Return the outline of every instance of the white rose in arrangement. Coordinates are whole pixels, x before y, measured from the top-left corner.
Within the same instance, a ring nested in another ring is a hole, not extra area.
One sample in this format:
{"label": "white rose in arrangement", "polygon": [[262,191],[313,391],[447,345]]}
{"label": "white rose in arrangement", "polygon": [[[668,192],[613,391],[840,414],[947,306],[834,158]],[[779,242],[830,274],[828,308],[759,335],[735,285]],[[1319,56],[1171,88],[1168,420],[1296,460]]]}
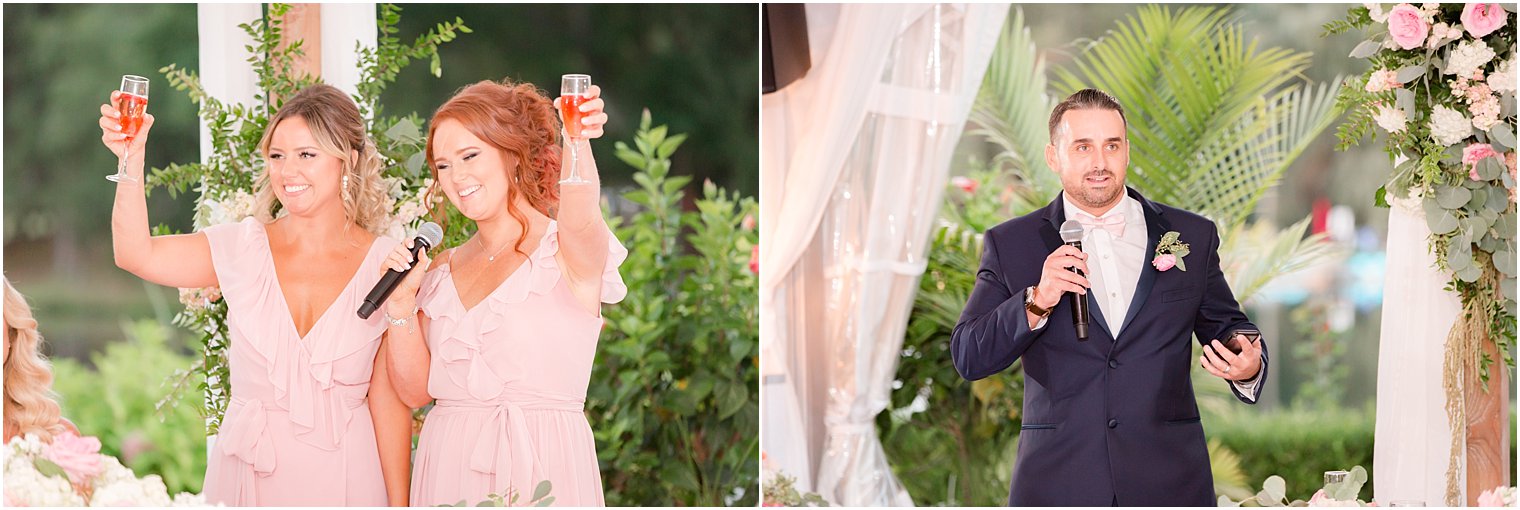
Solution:
{"label": "white rose in arrangement", "polygon": [[1467,40],[1459,44],[1451,51],[1450,56],[1446,63],[1444,74],[1452,74],[1465,78],[1470,78],[1476,73],[1481,71],[1483,67],[1495,57],[1496,53],[1486,44],[1481,41]]}
{"label": "white rose in arrangement", "polygon": [[1406,128],[1407,119],[1405,113],[1401,109],[1384,106],[1379,108],[1373,118],[1376,123],[1386,131],[1392,133],[1403,132]]}
{"label": "white rose in arrangement", "polygon": [[1460,112],[1437,104],[1431,113],[1429,125],[1432,139],[1444,146],[1452,146],[1464,140],[1471,134],[1472,126],[1469,119]]}
{"label": "white rose in arrangement", "polygon": [[1492,90],[1498,93],[1514,93],[1516,90],[1516,76],[1514,66],[1515,60],[1512,58],[1499,64],[1494,71],[1488,77],[1487,82]]}
{"label": "white rose in arrangement", "polygon": [[167,494],[167,489],[158,475],[149,475],[140,480],[132,479],[121,480],[114,483],[95,487],[89,506],[94,507],[142,506],[152,506],[159,507],[168,506],[172,501]]}

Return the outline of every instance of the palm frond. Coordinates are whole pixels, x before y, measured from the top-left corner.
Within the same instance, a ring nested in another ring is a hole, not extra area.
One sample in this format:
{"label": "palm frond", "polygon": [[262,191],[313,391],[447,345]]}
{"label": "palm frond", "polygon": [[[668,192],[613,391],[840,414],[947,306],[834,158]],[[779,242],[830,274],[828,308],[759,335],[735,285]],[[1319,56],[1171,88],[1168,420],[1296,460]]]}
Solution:
{"label": "palm frond", "polygon": [[1023,188],[1014,197],[1039,204],[1062,189],[1059,180],[1044,162],[1044,148],[1048,141],[1047,117],[1057,101],[1047,93],[1045,61],[1038,51],[1021,9],[1015,9],[1001,34],[970,116],[972,128],[967,131],[968,135],[981,137],[1000,149],[989,165],[1022,177]]}
{"label": "palm frond", "polygon": [[1238,301],[1246,302],[1271,281],[1283,275],[1304,269],[1315,263],[1329,263],[1346,252],[1341,246],[1328,242],[1326,234],[1303,235],[1313,217],[1308,217],[1280,231],[1262,222],[1248,226],[1242,225],[1221,233],[1220,260],[1228,262],[1222,270]]}
{"label": "palm frond", "polygon": [[1146,6],[1086,50],[1070,69],[1057,69],[1057,90],[1064,95],[1092,86],[1109,92],[1125,104],[1131,142],[1129,182],[1152,199],[1204,214],[1229,227],[1242,221],[1265,190],[1275,184],[1283,171],[1318,133],[1326,129],[1339,111],[1332,100],[1339,81],[1305,89],[1297,80],[1309,63],[1309,54],[1281,48],[1259,49],[1230,18],[1226,9],[1193,6],[1174,13],[1170,7]]}

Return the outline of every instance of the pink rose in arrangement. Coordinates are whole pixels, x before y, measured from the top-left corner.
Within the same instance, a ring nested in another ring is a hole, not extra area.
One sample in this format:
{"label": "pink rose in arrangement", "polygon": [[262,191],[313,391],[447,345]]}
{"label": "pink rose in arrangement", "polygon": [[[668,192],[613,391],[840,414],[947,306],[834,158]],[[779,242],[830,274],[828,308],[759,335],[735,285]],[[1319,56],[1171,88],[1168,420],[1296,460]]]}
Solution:
{"label": "pink rose in arrangement", "polygon": [[1389,11],[1388,23],[1391,38],[1400,47],[1406,50],[1420,47],[1425,41],[1430,29],[1429,25],[1423,18],[1419,9],[1409,4],[1405,3],[1396,6]]}
{"label": "pink rose in arrangement", "polygon": [[1163,272],[1173,268],[1176,264],[1176,257],[1171,254],[1163,254],[1155,257],[1152,263],[1157,270]]}
{"label": "pink rose in arrangement", "polygon": [[979,183],[974,179],[962,176],[951,177],[950,183],[954,186],[969,194],[975,192],[979,185]]}
{"label": "pink rose in arrangement", "polygon": [[99,439],[94,437],[79,437],[71,433],[65,433],[55,437],[49,448],[45,452],[45,458],[57,465],[65,471],[73,483],[81,483],[100,474],[104,467],[100,453],[101,444]]}
{"label": "pink rose in arrangement", "polygon": [[1497,152],[1493,150],[1492,146],[1488,144],[1475,143],[1467,146],[1463,152],[1462,162],[1469,168],[1469,176],[1473,181],[1481,180],[1476,170],[1477,163],[1486,158],[1499,156]]}
{"label": "pink rose in arrangement", "polygon": [[1469,34],[1475,38],[1481,38],[1497,30],[1505,25],[1507,21],[1507,12],[1498,5],[1490,3],[1466,3],[1460,18],[1463,26]]}
{"label": "pink rose in arrangement", "polygon": [[758,259],[759,249],[757,244],[752,249],[752,253],[751,258],[749,264],[749,268],[753,274],[758,274],[759,270],[759,257]]}

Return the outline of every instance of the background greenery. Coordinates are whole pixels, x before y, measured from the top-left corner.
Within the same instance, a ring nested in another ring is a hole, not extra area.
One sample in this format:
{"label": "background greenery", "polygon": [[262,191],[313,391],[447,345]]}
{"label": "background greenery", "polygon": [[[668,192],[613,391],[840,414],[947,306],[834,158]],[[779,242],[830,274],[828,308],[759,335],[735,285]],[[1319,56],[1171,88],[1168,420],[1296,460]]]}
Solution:
{"label": "background greenery", "polygon": [[[587,412],[597,438],[609,505],[754,505],[758,500],[755,279],[748,265],[756,239],[757,22],[755,5],[565,6],[408,6],[396,36],[408,42],[439,22],[462,18],[474,30],[443,46],[444,79],[422,74],[425,66],[411,66],[379,98],[388,116],[416,110],[424,116],[462,85],[507,76],[531,81],[552,92],[559,73],[586,71],[608,92],[609,140],[631,140],[596,144],[611,221],[631,253],[621,270],[630,289],[627,300],[606,310],[608,320],[587,400]],[[172,89],[155,71],[171,63],[195,71],[195,6],[6,6],[6,272],[31,299],[52,356],[57,360],[65,414],[141,474],[161,473],[172,489],[198,490],[205,459],[204,421],[195,411],[199,378],[175,373],[192,365],[190,334],[165,326],[179,309],[174,290],[147,285],[112,267],[107,239],[111,188],[102,178],[115,164],[99,146],[95,110],[122,73],[146,74],[155,80],[151,110],[159,119],[147,160],[150,167],[171,169],[157,180],[171,183],[212,171],[171,165],[197,160],[195,112],[184,92]],[[151,215],[170,230],[189,231],[194,195],[153,194]],[[169,387],[189,388],[187,402],[154,415]],[[382,150],[406,137],[378,118]],[[119,19],[141,17],[140,30],[111,30]],[[117,320],[142,317],[125,334]],[[454,235],[471,228],[457,221]]]}

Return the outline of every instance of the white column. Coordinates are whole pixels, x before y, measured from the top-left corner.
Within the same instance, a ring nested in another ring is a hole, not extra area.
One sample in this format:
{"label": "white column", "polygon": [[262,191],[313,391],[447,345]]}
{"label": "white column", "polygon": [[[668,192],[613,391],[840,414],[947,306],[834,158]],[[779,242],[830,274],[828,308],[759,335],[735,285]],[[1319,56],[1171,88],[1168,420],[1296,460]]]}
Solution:
{"label": "white column", "polygon": [[[249,23],[262,18],[262,4],[227,4],[209,3],[199,5],[197,10],[198,20],[199,66],[201,83],[207,94],[225,104],[253,104],[257,89],[257,77],[252,66],[247,60],[249,56],[246,47],[256,44],[254,40],[237,25],[244,23]],[[200,146],[203,162],[212,153],[211,140],[208,129],[203,120],[200,131]]]}
{"label": "white column", "polygon": [[[197,10],[200,78],[202,87],[209,96],[226,105],[242,104],[249,105],[254,104],[257,88],[257,77],[251,64],[247,62],[248,54],[246,47],[256,43],[238,24],[249,23],[262,18],[262,4],[200,4]],[[199,128],[201,160],[206,162],[214,151],[208,125],[201,119]],[[215,435],[207,437],[208,462],[216,439]],[[212,381],[210,387],[217,387]]]}
{"label": "white column", "polygon": [[377,3],[344,3],[340,4],[322,4],[320,18],[322,58],[322,78],[324,82],[352,95],[357,92],[357,84],[360,80],[359,59],[357,45],[372,49],[377,46]]}

